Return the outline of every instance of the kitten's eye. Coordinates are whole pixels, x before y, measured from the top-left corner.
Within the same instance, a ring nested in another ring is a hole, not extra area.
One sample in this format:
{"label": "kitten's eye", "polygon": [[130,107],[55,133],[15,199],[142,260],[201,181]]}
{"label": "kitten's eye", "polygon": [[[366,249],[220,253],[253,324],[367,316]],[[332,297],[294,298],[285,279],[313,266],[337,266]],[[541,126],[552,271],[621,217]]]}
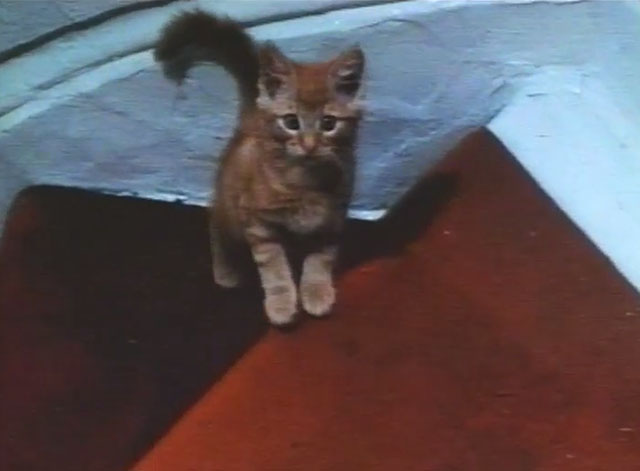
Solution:
{"label": "kitten's eye", "polygon": [[295,131],[300,129],[300,123],[298,117],[294,114],[286,114],[288,115],[284,115],[281,119],[283,125],[286,129]]}
{"label": "kitten's eye", "polygon": [[330,115],[326,115],[322,117],[322,118],[320,126],[322,131],[331,131],[335,129],[337,122],[337,118],[334,116]]}

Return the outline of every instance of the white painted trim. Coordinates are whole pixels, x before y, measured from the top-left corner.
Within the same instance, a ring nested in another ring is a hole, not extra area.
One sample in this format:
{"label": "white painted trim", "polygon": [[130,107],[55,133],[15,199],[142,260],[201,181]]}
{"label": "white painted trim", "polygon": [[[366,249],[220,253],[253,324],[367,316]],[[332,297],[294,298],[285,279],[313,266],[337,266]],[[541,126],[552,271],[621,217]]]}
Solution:
{"label": "white painted trim", "polygon": [[570,72],[563,75],[556,72],[531,78],[518,95],[488,126],[562,209],[609,258],[632,284],[640,289],[640,135],[637,124],[629,121],[620,111],[606,88],[593,79],[580,76]]}

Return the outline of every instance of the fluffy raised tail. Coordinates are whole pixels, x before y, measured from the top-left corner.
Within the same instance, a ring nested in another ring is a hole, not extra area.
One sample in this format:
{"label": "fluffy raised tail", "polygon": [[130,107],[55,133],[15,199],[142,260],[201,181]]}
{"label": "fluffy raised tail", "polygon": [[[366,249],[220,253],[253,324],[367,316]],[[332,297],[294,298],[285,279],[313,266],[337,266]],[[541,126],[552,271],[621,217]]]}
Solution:
{"label": "fluffy raised tail", "polygon": [[242,107],[244,109],[253,107],[257,96],[257,85],[259,70],[258,52],[253,39],[246,33],[241,25],[229,19],[216,17],[198,10],[193,12],[186,12],[176,17],[165,26],[155,47],[154,54],[155,59],[162,63],[165,76],[179,83],[183,81],[188,71],[195,63],[204,61],[216,63],[223,67],[235,78],[239,89]]}

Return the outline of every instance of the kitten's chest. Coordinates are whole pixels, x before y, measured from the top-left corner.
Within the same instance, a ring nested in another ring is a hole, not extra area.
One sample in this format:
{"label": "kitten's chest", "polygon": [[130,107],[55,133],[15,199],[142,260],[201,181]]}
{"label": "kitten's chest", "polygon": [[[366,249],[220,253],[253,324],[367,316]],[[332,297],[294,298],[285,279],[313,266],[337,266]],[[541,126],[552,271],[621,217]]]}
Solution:
{"label": "kitten's chest", "polygon": [[328,228],[335,220],[335,211],[330,203],[327,199],[319,198],[301,198],[297,203],[288,208],[285,212],[282,223],[289,231],[299,234],[308,234]]}
{"label": "kitten's chest", "polygon": [[328,202],[316,201],[302,203],[295,208],[291,208],[288,212],[285,222],[286,228],[297,234],[309,234],[327,228],[334,219],[334,213],[329,206]]}
{"label": "kitten's chest", "polygon": [[297,195],[297,197],[289,197],[285,199],[276,198],[271,200],[269,204],[260,207],[258,211],[260,219],[280,227],[294,234],[305,235],[333,228],[339,219],[338,210],[329,198],[312,195]]}

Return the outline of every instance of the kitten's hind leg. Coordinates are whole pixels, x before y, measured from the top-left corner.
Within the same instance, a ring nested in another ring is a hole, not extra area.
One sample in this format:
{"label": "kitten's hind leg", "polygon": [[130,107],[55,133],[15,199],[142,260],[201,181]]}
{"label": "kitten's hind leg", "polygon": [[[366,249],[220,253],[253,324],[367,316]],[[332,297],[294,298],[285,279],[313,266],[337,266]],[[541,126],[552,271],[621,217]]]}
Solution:
{"label": "kitten's hind leg", "polygon": [[318,251],[307,255],[303,263],[301,280],[300,281],[300,293],[302,304],[306,312],[314,316],[319,317],[323,316],[329,313],[335,301],[336,297],[335,289],[333,285],[333,270],[337,254],[337,247],[332,245],[325,247]]}
{"label": "kitten's hind leg", "polygon": [[224,288],[233,288],[239,286],[241,279],[237,268],[233,264],[234,260],[230,244],[225,239],[221,231],[215,228],[215,222],[212,217],[210,224],[210,233],[209,231],[211,250],[213,271],[213,275],[215,283]]}

